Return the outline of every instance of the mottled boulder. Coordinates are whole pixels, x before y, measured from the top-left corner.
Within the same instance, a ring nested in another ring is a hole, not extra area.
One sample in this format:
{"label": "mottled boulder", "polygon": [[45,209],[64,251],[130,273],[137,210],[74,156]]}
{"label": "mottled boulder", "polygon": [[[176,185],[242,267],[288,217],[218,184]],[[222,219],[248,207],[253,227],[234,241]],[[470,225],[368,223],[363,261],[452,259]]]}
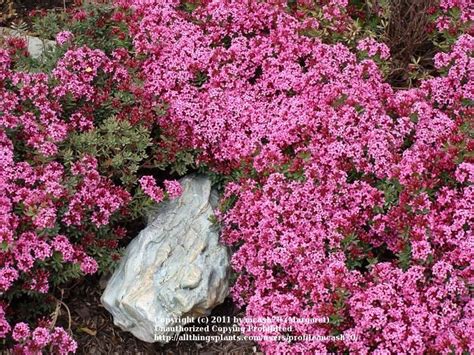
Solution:
{"label": "mottled boulder", "polygon": [[210,179],[203,176],[190,176],[182,179],[183,193],[180,198],[161,204],[146,228],[130,243],[120,264],[109,281],[101,299],[104,306],[113,316],[115,325],[133,334],[138,338],[147,342],[164,341],[164,336],[169,336],[175,333],[172,328],[184,323],[183,320],[208,315],[215,306],[223,302],[228,293],[229,256],[226,248],[218,243],[218,232],[208,219],[214,212],[210,202],[216,198],[212,195]]}

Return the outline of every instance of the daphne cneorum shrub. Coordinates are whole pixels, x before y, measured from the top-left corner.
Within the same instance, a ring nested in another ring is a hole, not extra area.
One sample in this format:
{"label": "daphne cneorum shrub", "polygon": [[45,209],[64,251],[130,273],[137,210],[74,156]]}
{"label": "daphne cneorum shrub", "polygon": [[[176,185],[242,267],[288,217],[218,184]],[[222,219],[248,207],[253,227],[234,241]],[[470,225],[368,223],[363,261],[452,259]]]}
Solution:
{"label": "daphne cneorum shrub", "polygon": [[[114,6],[91,4],[67,14],[51,14],[38,21],[36,29],[59,43],[37,61],[25,55],[25,42],[11,39],[0,53],[0,162],[0,237],[2,242],[0,284],[4,302],[0,307],[0,339],[24,353],[46,349],[63,354],[77,349],[73,339],[53,322],[22,319],[17,301],[55,293],[69,279],[109,268],[117,257],[118,239],[126,234],[123,222],[138,215],[145,206],[180,194],[179,184],[165,180],[163,190],[152,177],[141,172],[160,167],[184,173],[190,166],[210,171],[225,191],[217,221],[221,223],[223,241],[236,249],[232,262],[238,277],[233,289],[234,300],[245,308],[246,320],[268,318],[263,327],[243,327],[244,333],[260,337],[259,346],[268,353],[333,352],[461,353],[473,349],[471,281],[473,189],[472,94],[473,38],[467,34],[473,14],[466,2],[440,1],[431,13],[443,14],[431,39],[446,51],[434,56],[434,78],[412,81],[418,85],[410,90],[396,90],[383,79],[390,75],[390,54],[376,16],[361,18],[361,1],[237,1],[117,0]],[[289,324],[288,319],[317,319],[328,322],[296,322]]]}
{"label": "daphne cneorum shrub", "polygon": [[[172,128],[180,145],[198,151],[197,159],[208,164],[223,175],[216,181],[227,182],[219,219],[222,226],[222,240],[236,249],[231,262],[239,276],[233,288],[233,299],[245,308],[244,333],[256,337],[261,348],[268,353],[460,353],[472,350],[472,308],[471,285],[473,187],[472,82],[474,40],[469,34],[460,34],[448,53],[439,53],[433,58],[436,77],[419,81],[417,88],[398,90],[383,80],[388,73],[380,70],[391,67],[388,46],[372,37],[338,43],[337,36],[350,35],[353,26],[347,1],[296,1],[289,8],[287,1],[206,1],[185,10],[179,1],[154,1],[150,3],[123,0],[119,3],[134,9],[139,16],[135,24],[134,43],[137,53],[149,59],[143,66],[148,75],[143,87],[167,103],[168,114],[158,118],[164,131]],[[462,3],[442,2],[436,12],[464,14],[450,19],[468,22],[470,10]],[[360,33],[371,33],[370,22]],[[265,318],[264,324],[251,322]]]}
{"label": "daphne cneorum shrub", "polygon": [[[165,139],[156,122],[159,112],[148,104],[149,98],[142,88],[143,74],[139,60],[134,56],[125,13],[113,6],[89,4],[71,13],[51,13],[37,19],[35,30],[47,37],[55,38],[56,46],[50,48],[39,58],[32,58],[26,54],[26,41],[21,38],[5,39],[0,54],[0,281],[0,343],[6,348],[13,346],[15,352],[24,354],[42,351],[65,354],[76,350],[77,345],[69,333],[55,324],[62,302],[62,289],[72,281],[89,274],[109,272],[117,262],[120,253],[119,240],[127,235],[126,227],[129,222],[141,217],[149,206],[166,198],[176,198],[180,192],[180,185],[173,181],[164,181],[164,188],[159,187],[152,176],[143,176],[142,166],[166,169],[173,164],[171,160],[164,162],[157,156],[160,140]],[[56,314],[51,319],[43,317],[51,313]]]}

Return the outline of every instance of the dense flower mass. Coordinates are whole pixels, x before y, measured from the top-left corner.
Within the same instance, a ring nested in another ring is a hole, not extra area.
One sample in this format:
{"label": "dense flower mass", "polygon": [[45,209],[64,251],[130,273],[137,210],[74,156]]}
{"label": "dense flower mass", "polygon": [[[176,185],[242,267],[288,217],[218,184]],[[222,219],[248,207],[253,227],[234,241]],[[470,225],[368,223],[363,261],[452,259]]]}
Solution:
{"label": "dense flower mass", "polygon": [[[59,92],[50,92],[47,74],[31,74],[11,71],[8,53],[0,51],[1,62],[0,73],[2,80],[0,86],[0,148],[1,153],[0,186],[0,241],[2,246],[0,261],[0,287],[2,293],[14,288],[44,293],[48,293],[50,272],[43,268],[54,258],[78,265],[84,274],[96,273],[98,266],[96,260],[87,255],[82,245],[59,233],[59,226],[77,226],[83,229],[86,223],[92,223],[99,227],[108,224],[112,215],[125,206],[130,198],[129,193],[114,184],[107,178],[98,173],[96,159],[87,155],[67,169],[60,163],[51,159],[58,156],[58,146],[66,139],[71,128],[67,121],[63,119]],[[16,347],[23,353],[35,353],[46,347],[52,349],[57,347],[63,353],[74,351],[76,347],[75,342],[59,327],[51,333],[49,329],[39,327],[32,331],[30,340],[28,329],[24,323],[18,323],[13,330],[13,339],[22,343]],[[57,86],[63,94],[74,95],[73,81],[67,79],[67,85]],[[4,326],[3,337],[10,328],[6,322]],[[22,141],[26,149],[18,145]]]}
{"label": "dense flower mass", "polygon": [[[349,351],[368,353],[375,350],[409,353],[464,351],[472,348],[472,304],[469,287],[470,261],[472,257],[472,139],[468,132],[472,127],[473,37],[462,35],[450,53],[440,53],[434,58],[438,69],[446,75],[424,81],[419,88],[397,92],[385,83],[375,62],[369,59],[361,60],[345,46],[324,44],[319,39],[301,35],[310,27],[317,28],[318,24],[299,19],[285,9],[286,2],[235,2],[207,1],[190,13],[184,12],[177,1],[158,1],[143,3],[136,1],[132,5],[143,18],[134,29],[135,48],[148,59],[143,64],[147,77],[145,88],[167,103],[168,111],[160,120],[161,127],[177,129],[178,142],[201,152],[199,158],[223,173],[238,169],[245,178],[227,185],[225,209],[220,215],[225,243],[241,245],[233,257],[233,266],[239,274],[233,297],[246,307],[247,317],[329,317],[329,324],[303,324],[292,329],[291,336],[315,335],[326,336],[328,340],[283,342],[261,341],[261,346],[268,352],[305,352]],[[389,60],[388,47],[371,39],[362,39],[357,46],[358,50],[378,60]],[[279,335],[256,329],[247,331],[253,335]],[[344,13],[332,9],[327,14],[328,18]],[[333,9],[343,9],[347,2],[340,2]]]}
{"label": "dense flower mass", "polygon": [[56,327],[51,330],[48,328],[42,327],[38,327],[31,332],[25,323],[17,323],[13,331],[13,337],[18,343],[13,350],[15,353],[22,354],[36,354],[41,353],[42,350],[49,348],[52,353],[64,355],[74,353],[77,349],[77,344],[62,328]]}
{"label": "dense flower mass", "polygon": [[[163,157],[190,160],[186,154],[195,154],[196,164],[224,177],[226,184],[218,219],[222,225],[222,240],[236,249],[231,262],[238,276],[232,292],[235,302],[244,307],[247,319],[273,317],[273,327],[243,328],[248,335],[286,337],[292,341],[261,340],[259,344],[267,353],[462,353],[474,350],[472,285],[474,173],[472,126],[474,94],[474,39],[469,33],[473,10],[466,1],[441,1],[431,13],[444,13],[435,26],[457,38],[450,50],[434,55],[434,75],[413,88],[399,91],[386,82],[381,67],[391,58],[388,46],[372,36],[336,43],[337,36],[346,36],[355,26],[349,0],[309,1],[239,1],[117,0],[111,18],[111,37],[118,47],[96,48],[94,41],[87,45],[81,32],[65,31],[55,34],[60,56],[49,72],[13,70],[26,44],[10,40],[10,49],[0,51],[0,292],[50,292],[61,272],[77,275],[96,273],[102,260],[95,258],[94,248],[114,248],[125,233],[119,222],[130,215],[145,195],[156,202],[179,197],[183,190],[176,180],[164,180],[162,188],[148,169],[163,166]],[[9,304],[0,303],[0,337],[9,339],[21,354],[45,349],[65,353],[75,351],[77,345],[64,330],[41,321],[36,326],[9,321]],[[277,331],[290,318],[330,320],[293,324],[291,330]],[[85,23],[91,14],[82,9],[72,14],[72,23]]]}
{"label": "dense flower mass", "polygon": [[[23,60],[32,60],[24,52],[27,43],[19,39],[7,40],[5,49],[0,48],[0,292],[0,341],[21,354],[35,354],[45,351],[64,354],[76,351],[77,345],[68,332],[48,321],[31,319],[38,313],[22,307],[17,299],[36,297],[44,310],[61,303],[55,297],[57,286],[86,274],[93,274],[111,264],[120,238],[126,234],[121,223],[132,212],[129,207],[135,195],[137,166],[145,156],[143,152],[149,144],[147,140],[153,116],[148,106],[139,103],[142,99],[139,88],[132,80],[132,74],[136,74],[136,66],[124,48],[115,48],[108,53],[76,42],[82,37],[80,32],[63,31],[56,35],[57,49],[47,54],[54,58],[49,70],[38,70],[46,63],[39,59],[36,70],[18,70]],[[167,186],[169,197],[176,197],[180,186],[170,181]],[[104,140],[88,138],[97,131],[110,136],[107,148]],[[89,150],[79,146],[81,141],[87,141]],[[135,201],[135,208],[141,210],[144,206]],[[31,324],[21,322],[26,316]],[[122,167],[126,176],[120,179]],[[137,115],[144,120],[137,123]]]}
{"label": "dense flower mass", "polygon": [[165,180],[164,183],[166,191],[171,199],[174,199],[180,196],[182,193],[183,192],[182,187],[178,181]]}
{"label": "dense flower mass", "polygon": [[72,41],[74,37],[73,33],[72,33],[69,31],[63,31],[59,33],[58,33],[56,37],[56,41],[58,45],[63,45],[67,43]]}
{"label": "dense flower mass", "polygon": [[144,176],[140,179],[140,183],[141,187],[146,194],[156,202],[161,202],[164,198],[164,192],[161,188],[156,185],[155,179],[151,176]]}

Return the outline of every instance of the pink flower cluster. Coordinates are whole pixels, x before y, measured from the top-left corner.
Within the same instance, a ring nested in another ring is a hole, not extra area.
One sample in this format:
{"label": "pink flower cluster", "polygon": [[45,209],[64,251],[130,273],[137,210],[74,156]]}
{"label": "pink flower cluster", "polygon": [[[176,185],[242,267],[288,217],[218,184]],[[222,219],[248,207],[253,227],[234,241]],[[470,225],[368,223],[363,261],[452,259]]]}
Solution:
{"label": "pink flower cluster", "polygon": [[[225,205],[229,209],[218,215],[223,224],[222,238],[227,244],[240,245],[231,262],[239,276],[233,291],[234,298],[246,308],[246,316],[254,318],[279,316],[305,318],[328,317],[330,323],[294,325],[289,335],[327,337],[317,341],[298,340],[291,342],[260,341],[261,348],[270,353],[320,353],[335,352],[460,353],[473,349],[472,302],[469,291],[470,261],[473,257],[472,238],[472,139],[468,133],[472,123],[472,36],[462,35],[450,54],[439,54],[435,59],[438,68],[445,67],[446,75],[424,81],[419,88],[397,92],[384,82],[376,63],[370,59],[359,61],[356,55],[343,45],[329,45],[303,34],[308,23],[287,9],[285,1],[205,1],[191,13],[183,11],[179,1],[121,1],[121,5],[133,7],[142,19],[131,26],[137,51],[144,56],[145,90],[161,97],[154,104],[166,103],[168,110],[160,119],[160,126],[176,133],[177,144],[200,151],[199,160],[222,172],[238,171],[243,178],[226,186]],[[358,44],[360,50],[387,60],[389,55],[387,47],[367,38]],[[286,335],[257,328],[246,330],[250,335]],[[155,183],[148,179],[142,183],[153,196]]]}
{"label": "pink flower cluster", "polygon": [[55,79],[59,81],[60,85],[55,88],[53,92],[57,97],[61,98],[67,95],[71,95],[75,100],[84,99],[90,102],[95,102],[99,99],[104,99],[97,95],[96,86],[94,82],[100,72],[111,74],[114,70],[112,61],[100,50],[93,50],[87,47],[77,48],[78,49],[69,50],[59,62],[53,72]]}
{"label": "pink flower cluster", "polygon": [[166,191],[169,197],[169,198],[174,199],[179,197],[183,192],[183,190],[181,184],[177,181],[173,180],[166,180],[164,181],[165,189]]}
{"label": "pink flower cluster", "polygon": [[[95,239],[101,228],[107,228],[115,216],[124,211],[131,199],[130,194],[121,187],[115,185],[109,177],[100,174],[97,158],[87,155],[74,160],[69,164],[64,161],[60,147],[77,127],[77,115],[86,113],[107,98],[109,88],[99,90],[95,81],[98,76],[107,77],[109,81],[120,80],[123,76],[120,71],[121,65],[106,56],[103,52],[82,47],[70,49],[59,62],[53,74],[20,72],[11,70],[12,61],[8,52],[0,48],[0,278],[0,293],[48,293],[51,278],[61,277],[56,270],[47,269],[53,260],[59,260],[65,265],[76,264],[84,274],[92,274],[98,270],[98,263],[90,254],[89,246],[101,242]],[[51,331],[40,327],[22,338],[16,349],[22,354],[35,354],[45,347],[54,353],[66,353],[75,351],[76,344],[60,327]],[[15,313],[6,303],[0,303],[0,338],[8,337],[12,329],[5,317],[6,312]],[[24,326],[18,326],[12,336],[19,339],[25,331]],[[83,128],[94,128],[90,120],[82,119]],[[75,107],[78,111],[71,110],[71,101],[78,100]],[[90,101],[83,105],[81,99]],[[86,234],[92,237],[83,238]]]}
{"label": "pink flower cluster", "polygon": [[74,353],[77,349],[77,343],[62,328],[56,327],[53,329],[42,327],[38,327],[31,332],[27,324],[22,322],[16,324],[13,329],[12,338],[19,343],[13,348],[14,352],[29,355],[37,354],[43,351],[48,350],[53,353],[58,354],[65,355],[70,353]]}
{"label": "pink flower cluster", "polygon": [[[375,118],[383,97],[390,93],[388,85],[376,81],[380,76],[373,62],[356,63],[356,58],[345,46],[326,46],[317,40],[298,35],[305,24],[283,11],[283,7],[268,3],[251,2],[247,4],[236,2],[226,3],[210,1],[206,6],[195,11],[195,22],[175,10],[174,2],[168,2],[146,9],[137,7],[144,15],[134,39],[137,50],[148,56],[143,69],[146,74],[145,88],[151,93],[157,93],[160,100],[165,100],[169,106],[167,115],[160,120],[161,127],[175,130],[181,146],[196,148],[202,151],[201,160],[225,168],[239,166],[242,160],[261,150],[270,157],[284,147],[298,146],[316,129],[309,124],[314,116],[336,116],[339,109],[346,110],[349,105],[336,106],[347,97],[353,102],[351,108],[341,116],[343,120],[366,122],[366,117],[379,120],[381,130],[392,125],[392,121],[386,114]],[[353,111],[357,101],[361,102],[360,115]],[[348,140],[366,140],[372,137],[354,137],[355,132]],[[312,110],[315,102],[321,102],[319,111]],[[352,95],[356,88],[360,98]],[[257,20],[254,15],[255,11],[261,13]],[[366,75],[371,80],[362,80]]]}
{"label": "pink flower cluster", "polygon": [[[165,197],[165,191],[161,188],[156,185],[155,179],[151,176],[146,175],[140,178],[139,182],[142,189],[151,199],[158,203],[163,201]],[[178,197],[182,194],[182,188],[179,182],[169,180],[165,180],[164,183],[165,189],[167,194],[170,199],[174,199]]]}
{"label": "pink flower cluster", "polygon": [[372,38],[366,38],[358,42],[357,48],[359,51],[363,51],[367,52],[368,56],[371,57],[379,56],[380,59],[385,60],[389,59],[390,57],[390,51],[388,47],[384,43],[380,43],[375,40]]}
{"label": "pink flower cluster", "polygon": [[94,157],[86,155],[78,162],[72,165],[71,171],[74,176],[83,176],[82,182],[75,186],[75,190],[70,202],[69,207],[63,218],[65,225],[75,225],[80,226],[87,212],[93,211],[90,217],[91,221],[98,227],[103,226],[108,224],[111,216],[130,201],[131,197],[129,193],[121,188],[113,185],[110,180],[100,175],[97,169],[97,161]]}
{"label": "pink flower cluster", "polygon": [[[261,340],[260,345],[269,353],[326,353],[330,352],[381,353],[460,353],[474,350],[472,286],[474,174],[472,152],[474,38],[467,34],[460,37],[449,53],[440,53],[433,58],[440,76],[422,82],[418,88],[398,92],[385,82],[373,57],[389,59],[388,47],[369,38],[359,42],[357,49],[370,57],[365,60],[342,44],[329,44],[312,35],[310,30],[344,31],[349,23],[348,0],[297,1],[295,7],[285,0],[259,1],[209,0],[185,4],[177,0],[119,0],[115,3],[133,14],[127,19],[135,50],[117,49],[108,54],[101,50],[74,46],[74,36],[68,32],[58,33],[57,43],[68,47],[51,74],[12,71],[12,55],[25,50],[25,41],[10,41],[15,51],[0,50],[0,293],[31,291],[46,293],[54,273],[45,266],[50,262],[79,265],[82,273],[95,273],[99,267],[88,246],[117,246],[116,240],[98,240],[105,229],[123,237],[124,231],[114,224],[132,199],[130,193],[114,183],[113,177],[103,174],[101,162],[91,154],[76,155],[61,151],[71,133],[93,130],[97,111],[106,110],[124,119],[147,126],[158,121],[160,134],[170,138],[157,143],[170,156],[181,150],[198,152],[198,163],[241,178],[227,185],[220,218],[223,242],[239,247],[231,261],[239,274],[232,294],[249,318],[276,317],[271,325],[284,326],[283,320],[292,317],[307,319],[327,317],[329,323],[298,322],[287,332],[258,327],[245,329],[247,334],[293,336],[294,342]],[[73,352],[78,347],[64,330],[40,323],[33,332],[25,323],[9,324],[7,303],[0,303],[0,337],[15,341],[18,353]],[[177,181],[165,181],[162,189],[150,174],[139,179],[141,190],[156,202],[180,196],[182,188]],[[462,9],[459,22],[465,24],[472,17],[466,1],[441,1],[440,10]],[[83,21],[87,15],[84,11],[75,13],[74,21]],[[322,337],[316,342],[297,338],[305,335]],[[117,12],[116,21],[125,19]],[[306,15],[319,14],[316,20]]]}
{"label": "pink flower cluster", "polygon": [[142,189],[151,199],[158,203],[164,200],[164,192],[161,188],[156,185],[156,183],[155,179],[151,176],[144,176],[140,178],[139,182]]}
{"label": "pink flower cluster", "polygon": [[467,26],[467,30],[473,32],[474,28],[472,24],[474,20],[474,8],[469,0],[440,0],[437,8],[438,12],[436,17],[435,24],[438,31],[446,31],[453,35],[462,27]]}
{"label": "pink flower cluster", "polygon": [[56,43],[59,45],[63,45],[67,43],[69,43],[73,40],[74,36],[70,31],[62,31],[56,35]]}

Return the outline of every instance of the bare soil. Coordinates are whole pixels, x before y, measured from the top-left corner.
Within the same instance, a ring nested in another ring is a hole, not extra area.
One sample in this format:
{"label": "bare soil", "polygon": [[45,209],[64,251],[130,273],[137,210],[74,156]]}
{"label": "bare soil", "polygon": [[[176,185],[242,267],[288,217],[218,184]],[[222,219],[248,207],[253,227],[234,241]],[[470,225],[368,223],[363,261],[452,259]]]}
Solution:
{"label": "bare soil", "polygon": [[[166,344],[156,343],[152,344],[140,341],[128,332],[121,331],[118,327],[114,326],[111,316],[100,303],[100,297],[102,293],[104,284],[97,276],[84,280],[72,287],[65,290],[63,301],[66,306],[61,308],[57,324],[71,330],[78,344],[78,354],[96,355],[103,354],[131,354],[135,355],[154,354],[198,354],[202,355],[221,354],[251,354],[260,353],[256,344],[250,341],[222,341],[218,342],[208,341],[177,341]],[[242,317],[242,311],[235,307],[229,298],[224,303],[214,309],[212,316]],[[215,332],[192,332],[184,330],[183,334],[220,335]],[[229,326],[229,323],[213,323],[222,326]],[[186,326],[203,327],[195,323]]]}

